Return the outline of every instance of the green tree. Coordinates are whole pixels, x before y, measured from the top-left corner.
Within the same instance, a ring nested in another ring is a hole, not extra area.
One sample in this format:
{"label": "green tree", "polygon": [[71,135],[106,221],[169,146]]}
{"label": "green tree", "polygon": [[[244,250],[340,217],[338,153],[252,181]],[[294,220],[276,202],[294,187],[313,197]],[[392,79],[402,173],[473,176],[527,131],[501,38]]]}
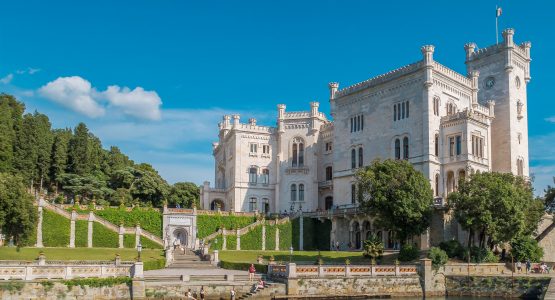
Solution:
{"label": "green tree", "polygon": [[447,199],[454,210],[455,218],[464,229],[470,232],[468,243],[469,247],[473,244],[472,240],[475,233],[479,233],[480,239],[479,244],[482,249],[488,244],[491,249],[496,243],[507,242],[520,235],[529,235],[535,231],[543,213],[543,204],[533,198],[531,185],[521,177],[508,173],[493,173],[473,174],[468,181],[461,180],[457,191],[450,194]]}
{"label": "green tree", "polygon": [[68,163],[68,172],[80,175],[84,175],[88,174],[91,170],[90,154],[89,145],[89,131],[87,127],[84,123],[79,123],[75,129],[72,137],[69,142]]}
{"label": "green tree", "polygon": [[50,176],[51,180],[55,183],[56,191],[58,190],[59,177],[65,173],[68,165],[68,150],[69,142],[72,136],[72,131],[69,129],[56,129],[53,131],[54,139],[52,150],[52,155],[50,171]]}
{"label": "green tree", "polygon": [[377,226],[393,230],[403,244],[410,237],[421,234],[426,231],[429,226],[432,213],[433,194],[428,180],[408,162],[404,160],[394,160],[388,159],[383,161],[377,160],[373,161],[371,165],[358,171],[356,175],[356,182],[358,197],[362,209],[376,217]]}
{"label": "green tree", "polygon": [[33,197],[27,191],[20,176],[16,176],[5,173],[0,173],[0,228],[2,233],[13,239],[16,245],[21,246],[28,243],[35,230],[37,219],[37,213],[36,209],[33,205]]}
{"label": "green tree", "polygon": [[[555,186],[548,185],[546,189],[544,190],[545,194],[544,199],[544,203],[545,207],[548,212],[553,213],[555,212]],[[553,181],[555,184],[555,177],[553,177]]]}
{"label": "green tree", "polygon": [[111,174],[116,171],[123,169],[127,167],[132,167],[134,164],[134,162],[128,158],[129,157],[122,153],[118,147],[112,146],[107,154],[107,161],[105,173],[107,174]]}
{"label": "green tree", "polygon": [[35,124],[35,137],[37,152],[37,159],[36,163],[37,173],[35,180],[40,182],[39,186],[41,191],[42,191],[45,181],[49,182],[49,171],[51,164],[51,154],[53,142],[53,136],[51,128],[51,123],[46,115],[35,112],[33,116]]}
{"label": "green tree", "polygon": [[133,198],[138,198],[142,202],[147,203],[149,202],[153,205],[158,207],[162,206],[162,203],[169,193],[170,189],[168,184],[151,165],[144,163],[135,166],[140,175],[137,179],[131,191]]}
{"label": "green tree", "polygon": [[0,172],[8,172],[13,170],[15,157],[14,153],[17,140],[17,132],[20,130],[22,122],[22,117],[25,107],[23,103],[17,101],[13,96],[1,93],[0,96]]}
{"label": "green tree", "polygon": [[114,191],[106,186],[106,181],[99,179],[93,175],[88,175],[82,176],[75,174],[62,174],[59,178],[64,190],[74,195],[75,196],[79,196],[83,203],[86,203],[94,198],[98,199],[102,199],[110,196]]}
{"label": "green tree", "polygon": [[200,194],[200,190],[198,186],[191,182],[178,182],[173,185],[169,193],[168,200],[168,204],[173,205],[179,204],[181,207],[188,208],[192,208],[194,202],[196,207],[199,207]]}
{"label": "green tree", "polygon": [[541,260],[544,254],[543,249],[539,246],[537,241],[533,238],[529,236],[521,236],[517,237],[510,242],[511,248],[511,255],[514,257],[515,261],[524,261],[528,259],[534,262],[537,262]]}

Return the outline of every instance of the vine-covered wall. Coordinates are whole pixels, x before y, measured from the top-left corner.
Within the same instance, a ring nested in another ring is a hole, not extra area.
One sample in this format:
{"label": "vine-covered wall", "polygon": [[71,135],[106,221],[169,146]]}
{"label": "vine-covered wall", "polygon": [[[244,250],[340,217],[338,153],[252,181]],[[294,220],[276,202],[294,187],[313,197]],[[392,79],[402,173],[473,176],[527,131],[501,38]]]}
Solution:
{"label": "vine-covered wall", "polygon": [[250,224],[254,223],[256,221],[255,217],[241,216],[223,216],[219,214],[213,215],[197,215],[197,237],[201,239],[215,232],[220,228],[231,229],[243,228]]}
{"label": "vine-covered wall", "polygon": [[66,247],[69,245],[70,237],[70,220],[62,216],[48,210],[43,210],[43,226],[42,231],[43,239],[43,243],[45,247]]}

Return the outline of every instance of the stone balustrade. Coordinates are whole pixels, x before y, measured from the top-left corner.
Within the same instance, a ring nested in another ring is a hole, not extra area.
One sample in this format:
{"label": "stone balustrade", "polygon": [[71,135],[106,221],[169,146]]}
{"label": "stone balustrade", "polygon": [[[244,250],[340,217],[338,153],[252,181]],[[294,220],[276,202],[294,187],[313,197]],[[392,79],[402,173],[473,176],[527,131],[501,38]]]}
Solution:
{"label": "stone balustrade", "polygon": [[297,265],[294,263],[290,263],[285,265],[268,265],[268,275],[272,277],[283,278],[309,278],[334,277],[379,276],[402,276],[417,275],[418,269],[418,265]]}
{"label": "stone balustrade", "polygon": [[45,261],[40,259],[35,262],[21,262],[18,264],[12,261],[0,261],[0,280],[20,280],[57,279],[90,278],[125,277],[132,277],[136,263],[130,262],[95,262],[79,261],[75,262]]}

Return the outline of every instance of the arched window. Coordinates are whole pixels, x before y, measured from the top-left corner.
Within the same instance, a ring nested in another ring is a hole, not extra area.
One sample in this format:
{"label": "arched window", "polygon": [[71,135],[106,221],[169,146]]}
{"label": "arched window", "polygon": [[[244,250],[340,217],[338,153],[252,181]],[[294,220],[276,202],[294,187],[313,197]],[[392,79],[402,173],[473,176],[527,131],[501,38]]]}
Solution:
{"label": "arched window", "polygon": [[297,147],[298,147],[296,143],[294,143],[292,147],[292,167],[297,167],[298,163],[297,159],[298,157],[298,152]]}
{"label": "arched window", "polygon": [[257,182],[257,169],[256,167],[252,167],[250,168],[249,169],[249,183],[254,184]]}
{"label": "arched window", "polygon": [[257,204],[257,198],[253,197],[251,197],[249,201],[249,210],[252,212],[256,211],[258,209]]}
{"label": "arched window", "polygon": [[410,159],[409,158],[409,141],[408,137],[404,137],[403,142],[403,150],[404,156],[402,157],[406,160]]}
{"label": "arched window", "polygon": [[356,203],[356,188],[355,184],[352,184],[351,187],[351,203],[354,204]]}
{"label": "arched window", "polygon": [[440,99],[437,97],[436,96],[433,100],[433,109],[434,115],[439,116]]}
{"label": "arched window", "polygon": [[270,207],[269,200],[268,198],[263,198],[262,201],[261,207],[262,213],[268,213],[270,211]]}
{"label": "arched window", "polygon": [[435,183],[434,181],[435,189],[435,195],[436,197],[439,196],[439,174],[436,174],[435,177]]}
{"label": "arched window", "polygon": [[400,141],[401,140],[397,139],[395,141],[395,159],[400,159],[401,157]]}
{"label": "arched window", "polygon": [[363,166],[363,148],[361,147],[359,147],[358,152],[358,166],[359,168]]}
{"label": "arched window", "polygon": [[522,158],[518,158],[517,161],[517,174],[518,176],[522,176],[524,175],[523,168],[523,160]]}
{"label": "arched window", "polygon": [[297,198],[297,189],[296,184],[292,184],[291,187],[291,202],[295,202]]}
{"label": "arched window", "polygon": [[356,151],[357,150],[353,149],[351,151],[351,167],[352,169],[356,168]]}
{"label": "arched window", "polygon": [[299,150],[298,165],[299,167],[303,167],[304,165],[304,145],[303,143],[299,143]]}
{"label": "arched window", "polygon": [[269,169],[263,169],[262,171],[262,175],[261,179],[263,184],[269,184]]}
{"label": "arched window", "polygon": [[299,201],[304,201],[304,184],[299,184],[299,193],[298,197]]}
{"label": "arched window", "polygon": [[435,134],[434,141],[434,150],[435,156],[438,156],[439,154],[439,135],[437,134]]}
{"label": "arched window", "polygon": [[327,168],[326,166],[326,179],[327,181],[332,180],[333,177],[332,166],[328,166]]}

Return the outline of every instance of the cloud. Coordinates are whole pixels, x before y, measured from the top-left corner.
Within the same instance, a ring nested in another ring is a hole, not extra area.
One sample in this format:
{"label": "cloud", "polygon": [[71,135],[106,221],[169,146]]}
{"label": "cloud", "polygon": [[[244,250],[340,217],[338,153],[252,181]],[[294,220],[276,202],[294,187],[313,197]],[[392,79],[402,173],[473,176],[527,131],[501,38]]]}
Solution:
{"label": "cloud", "polygon": [[9,74],[4,77],[0,79],[0,82],[4,84],[9,84],[13,79],[13,74],[11,73]]}
{"label": "cloud", "polygon": [[29,68],[22,70],[17,70],[16,73],[19,74],[26,74],[32,75],[42,70],[41,69],[35,68],[33,68],[29,67]]}
{"label": "cloud", "polygon": [[102,93],[107,99],[111,105],[120,108],[125,114],[142,119],[153,120],[159,120],[161,117],[160,107],[162,103],[161,99],[155,91],[145,91],[142,87],[138,87],[131,91],[128,87],[121,88],[115,85],[109,86],[106,91]]}
{"label": "cloud", "polygon": [[555,116],[551,116],[553,117],[546,118],[545,121],[553,123],[555,123]]}
{"label": "cloud", "polygon": [[141,87],[137,87],[132,90],[127,87],[120,87],[116,85],[109,86],[105,91],[99,91],[87,80],[78,76],[73,76],[69,77],[60,77],[55,80],[48,83],[39,89],[39,94],[46,98],[62,105],[74,111],[92,118],[97,118],[106,115],[108,111],[116,115],[119,113],[139,119],[150,120],[160,120],[161,116],[161,112],[160,107],[162,103],[161,99],[155,91],[146,91]]}
{"label": "cloud", "polygon": [[79,113],[83,114],[89,117],[94,118],[102,116],[105,114],[105,110],[92,96],[97,93],[92,87],[90,82],[78,76],[73,76],[69,77],[60,77],[53,81],[48,83],[39,89],[39,93],[46,98],[51,100]]}

